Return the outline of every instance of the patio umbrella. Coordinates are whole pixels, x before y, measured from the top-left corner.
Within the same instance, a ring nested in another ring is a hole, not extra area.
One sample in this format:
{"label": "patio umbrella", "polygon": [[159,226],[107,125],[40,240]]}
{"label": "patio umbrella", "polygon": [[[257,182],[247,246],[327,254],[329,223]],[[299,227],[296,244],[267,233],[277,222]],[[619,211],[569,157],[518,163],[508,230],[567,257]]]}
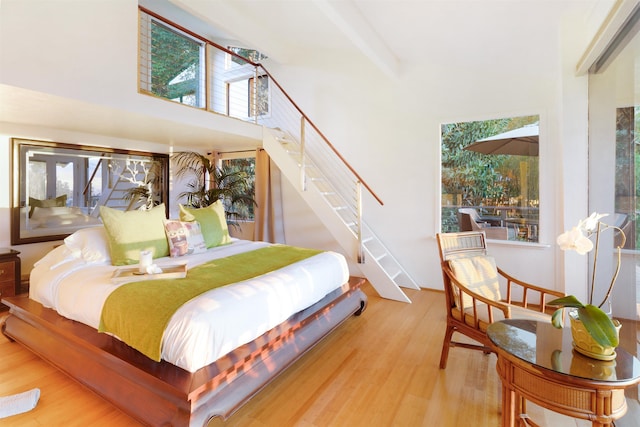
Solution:
{"label": "patio umbrella", "polygon": [[533,124],[495,135],[475,142],[463,149],[486,154],[499,154],[510,155],[533,156],[538,156],[539,127],[537,123]]}

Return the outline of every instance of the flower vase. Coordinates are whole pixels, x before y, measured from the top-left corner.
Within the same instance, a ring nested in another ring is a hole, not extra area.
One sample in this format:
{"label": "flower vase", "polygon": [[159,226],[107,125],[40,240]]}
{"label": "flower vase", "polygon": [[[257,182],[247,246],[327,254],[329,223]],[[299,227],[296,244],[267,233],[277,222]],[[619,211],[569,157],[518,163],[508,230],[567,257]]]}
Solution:
{"label": "flower vase", "polygon": [[[570,310],[569,315],[571,325],[571,329],[573,340],[573,346],[576,351],[584,355],[594,359],[607,361],[616,359],[615,347],[607,346],[603,346],[594,340],[594,339],[584,326],[581,320],[579,319],[575,310]],[[622,325],[618,320],[612,319],[618,335]]]}

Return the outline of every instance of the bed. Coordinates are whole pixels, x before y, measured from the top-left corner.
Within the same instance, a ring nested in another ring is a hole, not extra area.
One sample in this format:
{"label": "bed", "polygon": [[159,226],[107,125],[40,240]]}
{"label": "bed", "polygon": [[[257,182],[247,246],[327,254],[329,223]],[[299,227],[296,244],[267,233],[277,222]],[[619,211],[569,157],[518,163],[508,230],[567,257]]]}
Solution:
{"label": "bed", "polygon": [[[31,275],[29,295],[2,299],[11,311],[1,329],[9,339],[17,341],[146,425],[204,426],[214,417],[226,419],[276,376],[348,318],[361,313],[366,307],[367,298],[360,288],[363,279],[350,277],[344,256],[329,251],[306,254],[304,258],[271,271],[208,290],[189,300],[170,316],[162,335],[158,359],[133,343],[127,344],[118,338],[120,331],[99,332],[108,318],[105,314],[113,296],[125,288],[164,286],[169,282],[115,280],[123,270],[138,267],[112,265],[106,227],[93,227],[77,231],[37,263]],[[281,249],[281,245],[231,239],[226,243],[177,257],[163,256],[154,258],[152,267],[160,271],[169,271],[178,264],[184,267],[188,277],[213,266],[217,268],[227,262],[231,268],[238,258]]]}
{"label": "bed", "polygon": [[64,235],[72,233],[80,228],[91,227],[101,224],[100,219],[91,216],[84,213],[82,208],[61,206],[43,207],[36,206],[31,208],[22,208],[20,212],[20,236],[23,238],[33,238],[52,235]]}

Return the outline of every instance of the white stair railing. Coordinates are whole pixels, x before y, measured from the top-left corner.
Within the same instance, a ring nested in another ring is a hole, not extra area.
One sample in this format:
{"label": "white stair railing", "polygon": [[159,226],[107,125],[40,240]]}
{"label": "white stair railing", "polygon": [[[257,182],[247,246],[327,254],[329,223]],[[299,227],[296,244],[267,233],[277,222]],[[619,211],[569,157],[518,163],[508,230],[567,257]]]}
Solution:
{"label": "white stair railing", "polygon": [[[326,226],[345,250],[348,257],[358,262],[358,266],[381,296],[409,302],[399,285],[419,290],[417,285],[363,220],[363,196],[371,197],[382,206],[383,202],[302,111],[267,70],[260,64],[233,51],[175,24],[140,6],[142,23],[152,19],[162,21],[206,44],[206,84],[202,85],[194,79],[198,92],[205,95],[195,97],[202,101],[190,104],[210,111],[261,125],[265,128],[263,146],[285,175],[299,191],[304,200],[316,211]],[[147,80],[149,72],[140,72],[140,87],[151,93]],[[141,44],[147,48],[153,43],[150,37],[141,37]],[[262,58],[257,52],[244,49],[248,57]],[[192,99],[189,93],[185,93],[187,101]],[[141,48],[141,52],[149,51]]]}

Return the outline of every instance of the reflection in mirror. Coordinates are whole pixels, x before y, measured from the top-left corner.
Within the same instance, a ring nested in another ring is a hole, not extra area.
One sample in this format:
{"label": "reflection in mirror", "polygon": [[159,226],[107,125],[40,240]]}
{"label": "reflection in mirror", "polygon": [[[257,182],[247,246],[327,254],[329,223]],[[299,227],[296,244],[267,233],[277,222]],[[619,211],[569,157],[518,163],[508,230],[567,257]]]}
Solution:
{"label": "reflection in mirror", "polygon": [[15,245],[61,239],[81,228],[101,224],[98,207],[105,206],[122,210],[132,210],[151,207],[163,203],[168,208],[168,155],[151,153],[19,139],[12,139],[13,151],[12,170],[13,174],[11,243]]}

